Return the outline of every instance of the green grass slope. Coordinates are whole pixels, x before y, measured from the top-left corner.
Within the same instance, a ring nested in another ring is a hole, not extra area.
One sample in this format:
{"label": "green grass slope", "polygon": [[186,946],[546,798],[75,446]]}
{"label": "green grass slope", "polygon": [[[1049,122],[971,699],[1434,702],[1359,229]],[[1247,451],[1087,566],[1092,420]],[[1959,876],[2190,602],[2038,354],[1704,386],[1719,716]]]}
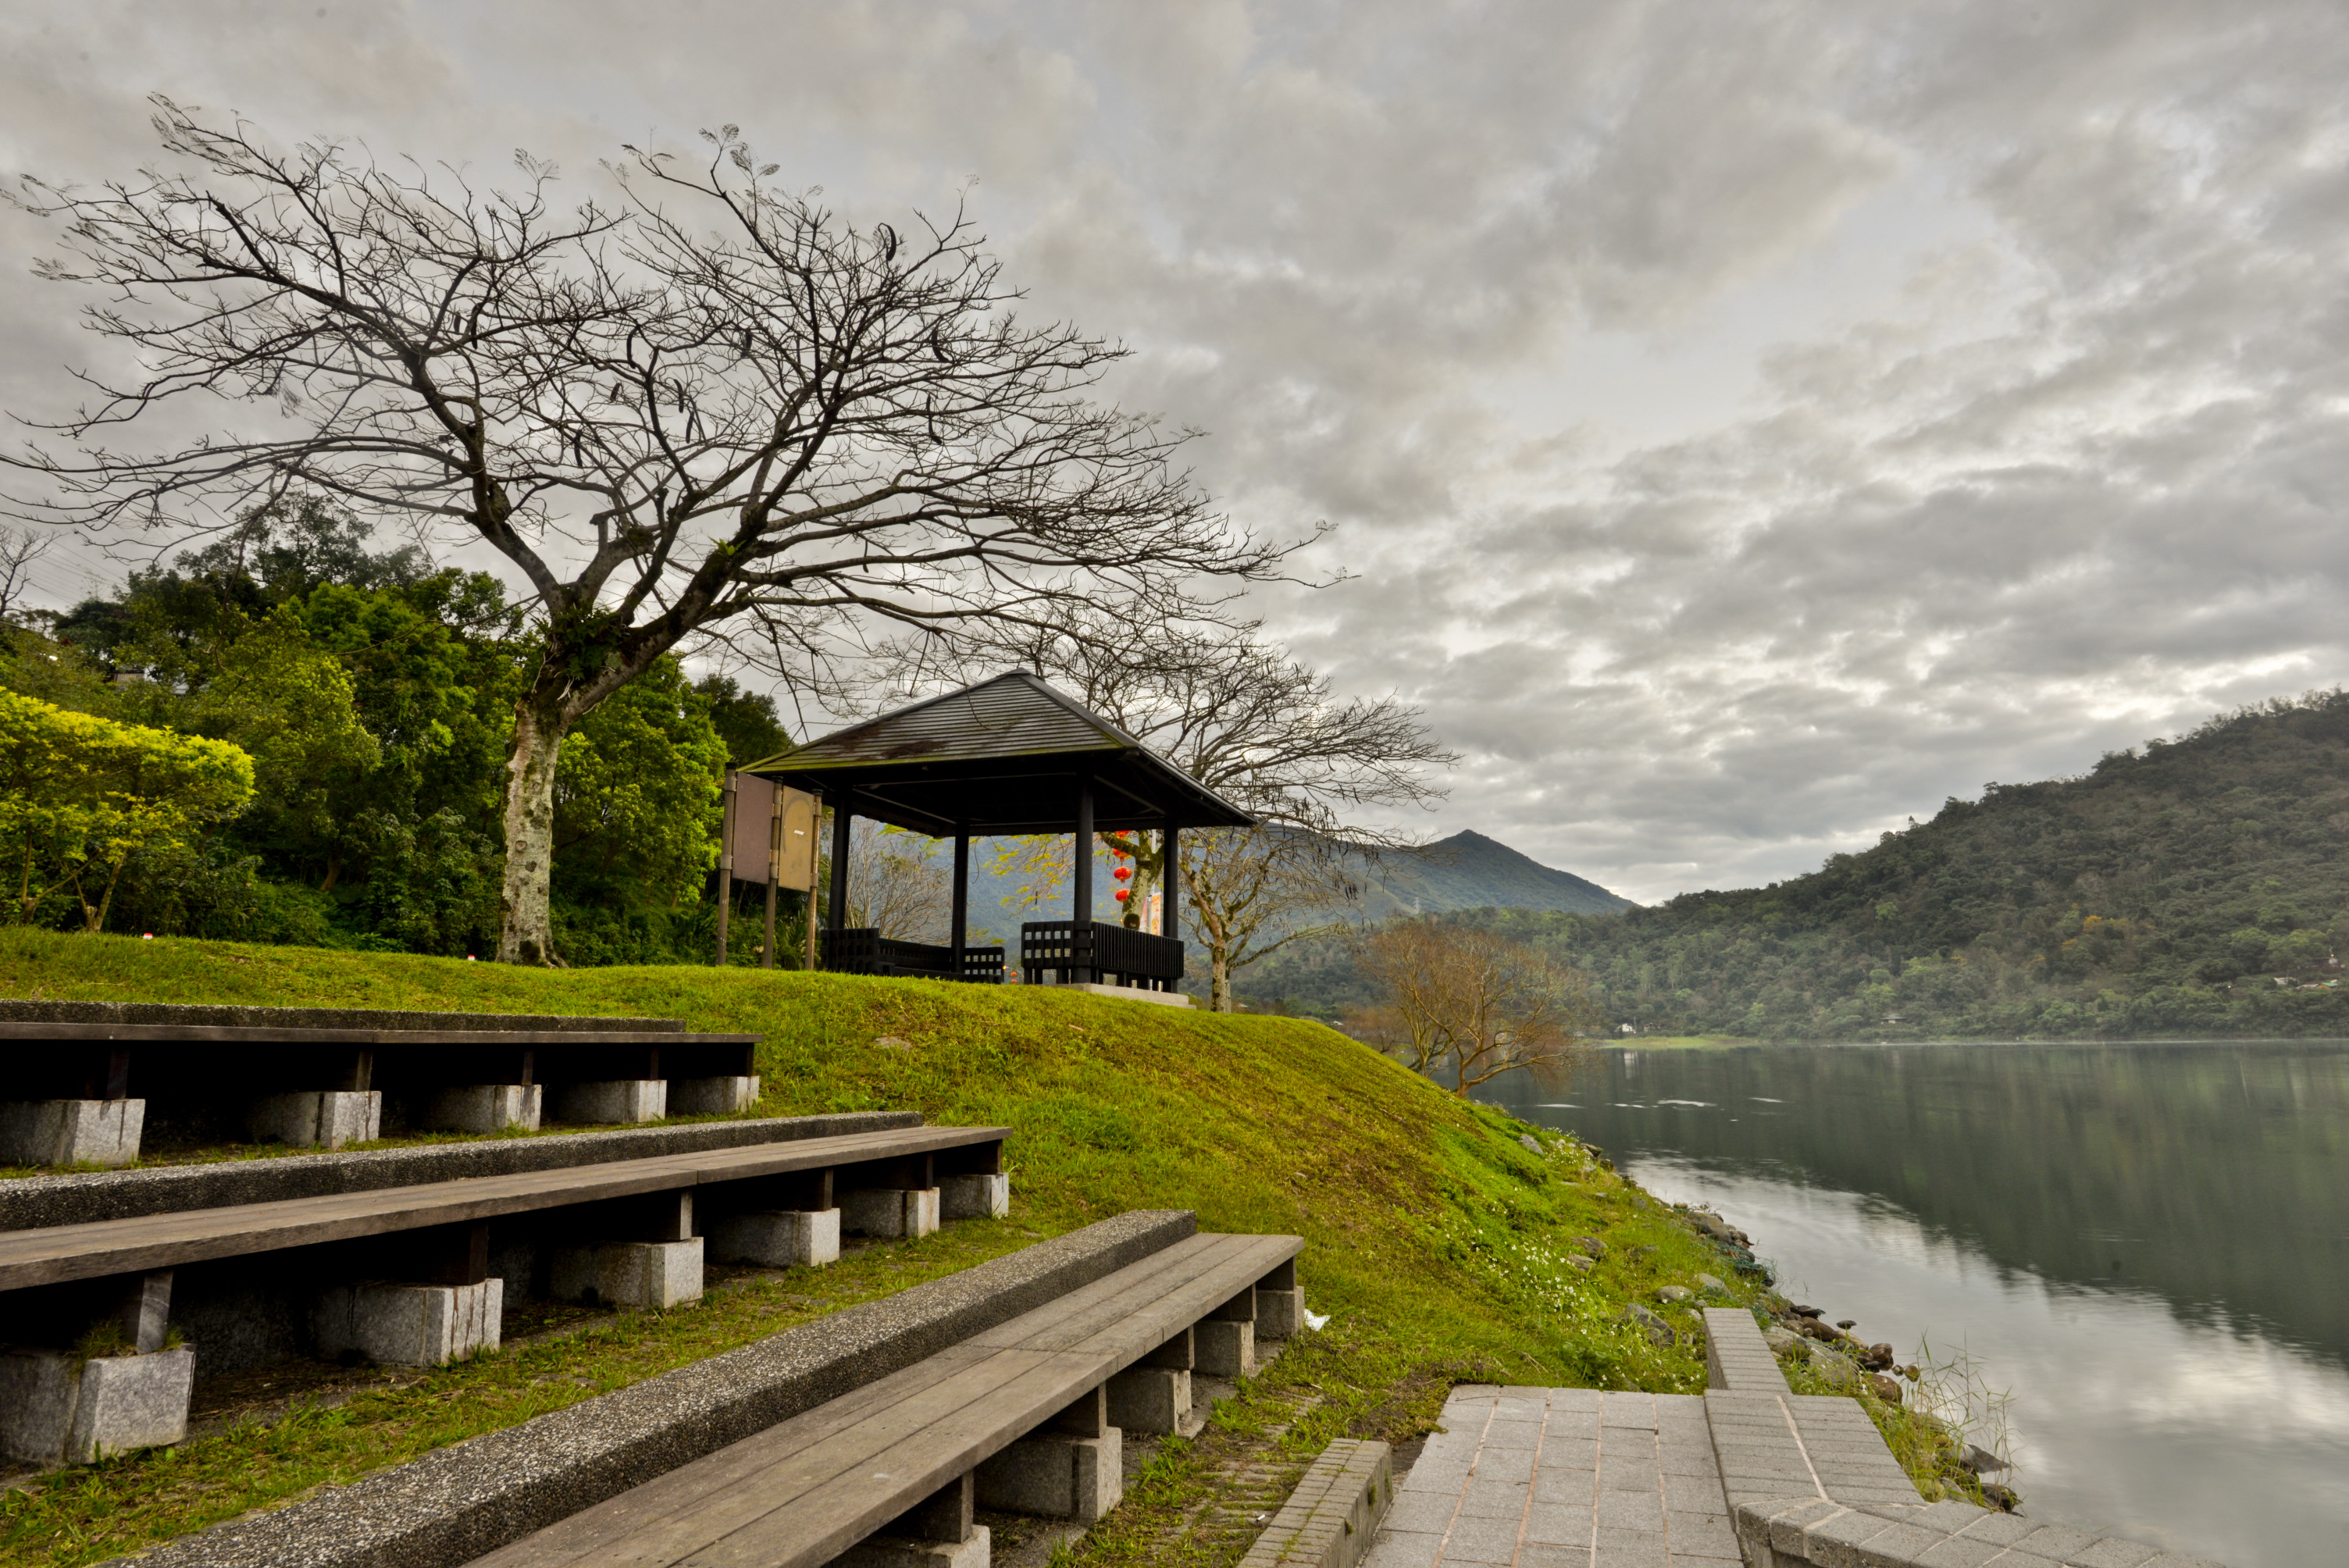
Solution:
{"label": "green grass slope", "polygon": [[[1655,1303],[1654,1288],[1729,1267],[1676,1219],[1553,1135],[1538,1153],[1519,1143],[1528,1130],[1498,1111],[1460,1101],[1378,1054],[1310,1021],[1186,1012],[1081,995],[761,971],[653,967],[543,972],[406,955],[47,934],[0,932],[0,996],[680,1016],[693,1028],[761,1033],[762,1114],[910,1108],[940,1123],[1007,1123],[1015,1207],[1009,1222],[966,1223],[854,1274],[709,1303],[560,1346],[514,1349],[301,1420],[190,1442],[175,1456],[137,1456],[0,1497],[0,1557],[35,1563],[84,1563],[379,1466],[771,1332],[816,1311],[1132,1208],[1192,1207],[1206,1229],[1302,1234],[1308,1304],[1332,1322],[1275,1367],[1278,1379],[1311,1385],[1319,1402],[1288,1439],[1300,1445],[1349,1432],[1402,1438],[1427,1425],[1448,1383],[1459,1377],[1693,1392],[1704,1385],[1693,1313]],[[1654,1304],[1682,1333],[1665,1349],[1621,1318],[1630,1300]],[[1134,1516],[1147,1519],[1152,1497],[1179,1515],[1181,1488],[1138,1489]],[[1607,1253],[1588,1275],[1571,1266],[1582,1236],[1603,1237]],[[1112,1531],[1098,1560],[1120,1561]]]}

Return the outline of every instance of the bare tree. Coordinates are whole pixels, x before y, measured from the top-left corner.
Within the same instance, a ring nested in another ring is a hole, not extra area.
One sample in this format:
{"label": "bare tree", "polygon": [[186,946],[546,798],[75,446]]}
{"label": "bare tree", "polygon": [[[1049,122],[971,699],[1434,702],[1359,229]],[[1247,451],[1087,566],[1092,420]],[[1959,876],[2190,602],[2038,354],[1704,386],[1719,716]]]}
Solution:
{"label": "bare tree", "polygon": [[946,943],[951,909],[952,885],[950,871],[938,861],[936,841],[864,819],[853,824],[846,924],[877,929],[885,936],[909,941]]}
{"label": "bare tree", "polygon": [[31,567],[47,554],[55,542],[55,536],[34,529],[19,529],[0,524],[0,624],[6,624],[30,586]]}
{"label": "bare tree", "polygon": [[1581,975],[1540,950],[1483,929],[1444,920],[1396,920],[1364,934],[1358,944],[1359,963],[1382,993],[1384,1008],[1361,1019],[1381,1043],[1402,1047],[1419,1072],[1448,1065],[1459,1096],[1501,1074],[1524,1068],[1539,1072],[1572,1068],[1600,1018]]}
{"label": "bare tree", "polygon": [[[964,218],[854,232],[803,196],[779,191],[734,127],[704,135],[715,150],[698,167],[639,149],[605,169],[613,198],[560,215],[549,203],[555,170],[519,153],[520,193],[479,191],[457,172],[380,164],[332,142],[274,150],[247,124],[213,122],[159,98],[155,126],[188,173],[153,169],[92,191],[23,181],[11,199],[62,225],[63,253],[37,271],[99,294],[85,322],[133,352],[128,379],[84,374],[91,400],[8,460],[40,486],[15,498],[15,515],[79,524],[207,527],[301,486],[488,541],[531,585],[541,653],[516,708],[506,798],[502,960],[554,962],[548,897],[555,757],[570,727],[680,642],[722,630],[752,636],[802,681],[821,681],[881,628],[920,626],[945,641],[978,624],[1041,617],[1059,603],[1139,595],[1172,607],[1193,603],[1185,584],[1272,575],[1286,552],[1231,528],[1171,461],[1184,433],[1089,402],[1085,393],[1123,350],[1064,325],[1030,325]],[[122,428],[189,399],[207,400],[220,427],[201,439],[141,452],[119,447]]]}
{"label": "bare tree", "polygon": [[[1334,928],[1324,917],[1353,902],[1365,856],[1409,841],[1403,835],[1350,820],[1352,810],[1429,805],[1443,793],[1426,773],[1457,760],[1430,737],[1417,711],[1392,697],[1338,699],[1328,680],[1264,638],[1259,624],[1229,625],[1165,615],[1128,622],[1095,612],[1059,615],[1051,624],[1000,626],[982,647],[901,649],[890,680],[893,696],[1018,663],[1035,668],[1188,774],[1257,816],[1257,828],[1185,833],[1178,868],[1192,932],[1208,953],[1211,1007],[1231,1011],[1234,975],[1291,943]],[[1126,835],[1135,873],[1130,907],[1140,907],[1168,873],[1155,834]],[[1037,841],[1032,856],[1065,868],[1066,839]]]}

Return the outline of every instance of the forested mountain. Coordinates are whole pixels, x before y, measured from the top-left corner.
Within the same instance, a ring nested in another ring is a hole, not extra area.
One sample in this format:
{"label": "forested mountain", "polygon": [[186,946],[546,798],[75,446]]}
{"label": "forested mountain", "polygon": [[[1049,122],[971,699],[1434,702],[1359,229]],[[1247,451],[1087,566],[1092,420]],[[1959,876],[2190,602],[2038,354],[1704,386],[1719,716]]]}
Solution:
{"label": "forested mountain", "polygon": [[[2335,952],[2349,948],[2349,694],[2337,690],[2218,717],[2185,738],[2106,756],[2085,776],[2026,785],[1991,785],[1978,801],[1949,800],[1937,815],[1808,875],[1759,889],[1692,893],[1608,918],[1498,909],[1461,915],[1562,951],[1589,975],[1612,1027],[1630,1023],[1648,1034],[1713,1033],[1782,1038],[2349,1032],[2349,1002],[2336,986]],[[1251,1001],[1330,1012],[1367,998],[1340,950],[1328,944],[1250,976]]]}
{"label": "forested mountain", "polygon": [[1384,853],[1361,866],[1363,915],[1371,918],[1491,906],[1604,914],[1633,908],[1633,903],[1580,877],[1539,863],[1517,851],[1481,834],[1464,830],[1420,850]]}

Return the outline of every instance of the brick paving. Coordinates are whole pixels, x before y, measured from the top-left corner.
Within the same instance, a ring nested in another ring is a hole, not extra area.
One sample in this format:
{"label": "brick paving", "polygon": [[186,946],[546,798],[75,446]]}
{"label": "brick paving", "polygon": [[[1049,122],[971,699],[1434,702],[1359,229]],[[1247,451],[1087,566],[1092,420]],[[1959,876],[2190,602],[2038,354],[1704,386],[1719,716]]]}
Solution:
{"label": "brick paving", "polygon": [[1726,1568],[1739,1561],[1702,1397],[1463,1385],[1446,1400],[1442,1432],[1429,1439],[1380,1529],[1364,1568],[1436,1568],[1440,1564],[1511,1565],[1515,1568]]}

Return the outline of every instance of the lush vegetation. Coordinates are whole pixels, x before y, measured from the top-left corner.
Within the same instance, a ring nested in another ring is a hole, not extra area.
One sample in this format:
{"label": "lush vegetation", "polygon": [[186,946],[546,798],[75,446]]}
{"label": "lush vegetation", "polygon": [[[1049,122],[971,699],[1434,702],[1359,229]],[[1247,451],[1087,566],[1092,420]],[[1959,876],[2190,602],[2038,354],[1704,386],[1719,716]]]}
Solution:
{"label": "lush vegetation", "polygon": [[134,852],[177,846],[199,825],[241,810],[254,793],[252,758],[228,743],[97,717],[0,690],[0,862],[10,872],[10,903],[18,920],[29,919],[58,894],[69,892],[88,931],[102,930],[124,864]]}
{"label": "lush vegetation", "polygon": [[[1628,1024],[1645,1033],[1776,1038],[2345,1034],[2349,1020],[2335,955],[2349,945],[2349,696],[2339,690],[2220,717],[2182,738],[2106,756],[2085,777],[1989,789],[1804,877],[1754,890],[1696,892],[1611,917],[1505,910],[1453,915],[1555,950],[1586,971],[1611,1030]],[[1328,944],[1257,975],[1252,1002],[1334,1016],[1376,1001],[1341,945]]]}
{"label": "lush vegetation", "polygon": [[[1009,1124],[1014,1212],[830,1278],[803,1273],[657,1319],[627,1319],[589,1336],[375,1387],[348,1403],[63,1475],[0,1499],[0,1555],[24,1563],[87,1563],[492,1429],[768,1333],[828,1306],[1131,1208],[1193,1207],[1206,1228],[1302,1233],[1308,1300],[1331,1325],[1227,1419],[1293,1423],[1283,1455],[1349,1431],[1402,1438],[1427,1428],[1449,1383],[1461,1378],[1694,1391],[1705,1381],[1693,1310],[1656,1303],[1654,1289],[1704,1271],[1738,1280],[1726,1259],[1674,1218],[1552,1133],[1536,1153],[1518,1140],[1532,1130],[1494,1109],[1463,1102],[1377,1053],[1311,1022],[1190,1012],[1042,990],[675,965],[551,972],[419,956],[59,934],[20,928],[0,932],[0,995],[675,1016],[697,1028],[759,1031],[767,1114],[902,1106],[945,1122]],[[1092,1552],[1108,1561],[1226,1561],[1221,1551],[1166,1545],[1192,1526],[1199,1454],[1177,1448]],[[1682,1331],[1679,1344],[1660,1348],[1622,1313],[1644,1298]],[[1604,1238],[1606,1256],[1583,1273],[1583,1235]]]}
{"label": "lush vegetation", "polygon": [[[231,743],[252,757],[252,798],[243,810],[194,832],[164,832],[119,849],[110,904],[59,882],[18,918],[103,929],[466,956],[495,950],[502,860],[500,802],[516,697],[541,657],[536,637],[490,575],[433,569],[413,547],[377,552],[356,521],[313,500],[254,512],[216,542],[129,577],[117,596],[88,600],[42,625],[0,628],[0,688],[98,719]],[[663,659],[585,719],[564,743],[557,782],[554,901],[564,954],[572,963],[646,962],[707,954],[713,934],[719,781],[725,765],[773,754],[786,739],[769,697],[746,696],[722,676],[688,684],[674,659]]]}

